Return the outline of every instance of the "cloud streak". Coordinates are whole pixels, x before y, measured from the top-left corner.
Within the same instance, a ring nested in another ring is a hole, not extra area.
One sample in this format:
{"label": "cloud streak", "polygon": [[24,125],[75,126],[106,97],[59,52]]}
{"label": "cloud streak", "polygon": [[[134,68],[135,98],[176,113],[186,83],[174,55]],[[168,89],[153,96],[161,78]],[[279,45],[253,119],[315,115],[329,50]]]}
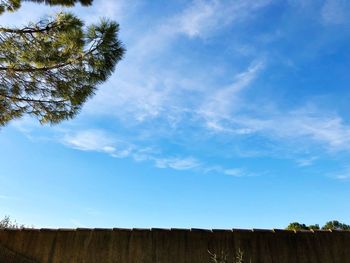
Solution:
{"label": "cloud streak", "polygon": [[132,146],[127,144],[123,141],[117,140],[104,132],[100,130],[88,130],[82,131],[77,133],[64,135],[63,142],[66,146],[83,151],[94,151],[99,152],[106,153],[114,157],[121,158],[129,156],[132,150]]}
{"label": "cloud streak", "polygon": [[85,151],[98,152],[104,153],[117,158],[132,158],[136,161],[153,161],[156,168],[169,168],[177,170],[190,170],[201,166],[199,161],[192,157],[168,157],[166,158],[158,156],[157,153],[149,149],[144,149],[140,147],[136,147],[135,145],[120,140],[116,140],[112,135],[100,130],[85,130],[87,131],[82,131],[72,134],[68,134],[64,135],[62,142],[67,146],[77,150]]}
{"label": "cloud streak", "polygon": [[217,31],[234,22],[239,22],[248,20],[254,17],[254,12],[268,5],[272,1],[266,0],[251,1],[249,0],[228,1],[212,0],[206,1],[202,0],[192,1],[191,5],[175,18],[173,27],[189,37],[204,37],[211,33]]}
{"label": "cloud streak", "polygon": [[336,25],[345,24],[343,23],[348,23],[349,21],[347,16],[350,10],[350,5],[347,1],[337,0],[326,0],[321,10],[321,16],[325,24]]}
{"label": "cloud streak", "polygon": [[191,156],[185,157],[180,156],[170,157],[164,156],[163,152],[156,151],[151,148],[144,148],[120,140],[118,141],[114,139],[110,134],[101,130],[87,130],[74,133],[65,134],[61,142],[68,147],[78,150],[83,151],[98,152],[110,155],[111,157],[120,158],[131,158],[137,162],[142,162],[147,161],[152,162],[156,168],[163,169],[171,169],[181,171],[192,170],[206,173],[210,172],[214,172],[237,177],[251,176],[251,174],[242,169],[232,168],[225,168],[221,166],[209,166],[196,158]]}
{"label": "cloud streak", "polygon": [[179,158],[175,157],[176,158],[156,158],[154,159],[155,163],[155,166],[158,168],[171,168],[177,170],[186,170],[198,168],[201,165],[199,161],[192,157],[183,158]]}
{"label": "cloud streak", "polygon": [[[238,110],[242,107],[242,99],[240,95],[241,92],[250,85],[264,67],[264,63],[261,61],[253,62],[246,71],[240,73],[235,76],[235,80],[230,86],[219,89],[214,94],[210,94],[203,105],[200,106],[199,113],[201,115],[206,119],[208,129],[209,128],[218,131],[227,131],[225,127],[220,124],[220,121],[226,119],[231,118],[232,114]],[[238,133],[249,133],[250,129],[234,129]],[[232,129],[228,128],[228,130],[233,131]]]}

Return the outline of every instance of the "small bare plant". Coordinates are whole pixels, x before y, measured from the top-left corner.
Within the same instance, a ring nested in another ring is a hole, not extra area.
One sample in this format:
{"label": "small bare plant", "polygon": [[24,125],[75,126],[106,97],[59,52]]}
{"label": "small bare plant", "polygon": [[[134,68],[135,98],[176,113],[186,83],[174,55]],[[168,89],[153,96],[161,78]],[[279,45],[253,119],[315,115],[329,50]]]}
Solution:
{"label": "small bare plant", "polygon": [[234,263],[243,263],[244,261],[244,255],[243,251],[241,251],[240,247],[236,253],[236,257]]}
{"label": "small bare plant", "polygon": [[219,255],[215,254],[217,253],[212,253],[212,252],[208,250],[209,255],[210,253],[211,259],[211,263],[227,263],[228,261],[227,257],[228,257],[227,253],[225,253],[222,249]]}
{"label": "small bare plant", "polygon": [[[210,255],[210,259],[211,259],[210,263],[230,263],[230,261],[228,258],[228,253],[227,253],[222,250],[221,251],[219,254],[214,253],[208,250],[208,252]],[[231,262],[234,263],[244,263],[244,252],[239,248],[235,256]],[[250,258],[250,263],[252,262]]]}
{"label": "small bare plant", "polygon": [[0,220],[0,229],[20,229],[26,227],[23,225],[19,225],[15,220],[11,220],[9,216],[5,216],[4,218]]}

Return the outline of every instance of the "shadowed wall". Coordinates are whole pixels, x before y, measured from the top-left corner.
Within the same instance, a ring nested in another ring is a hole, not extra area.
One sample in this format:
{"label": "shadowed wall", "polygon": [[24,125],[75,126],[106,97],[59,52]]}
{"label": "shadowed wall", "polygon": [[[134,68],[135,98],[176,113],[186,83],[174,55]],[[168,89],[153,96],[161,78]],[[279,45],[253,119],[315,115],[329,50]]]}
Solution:
{"label": "shadowed wall", "polygon": [[88,263],[92,262],[109,263],[210,263],[209,251],[218,255],[222,252],[227,254],[230,263],[231,263],[238,250],[243,251],[245,262],[249,262],[276,263],[350,263],[350,231],[303,231],[269,230],[238,230],[164,229],[87,229],[65,230],[36,229],[8,230],[0,230],[0,263]]}

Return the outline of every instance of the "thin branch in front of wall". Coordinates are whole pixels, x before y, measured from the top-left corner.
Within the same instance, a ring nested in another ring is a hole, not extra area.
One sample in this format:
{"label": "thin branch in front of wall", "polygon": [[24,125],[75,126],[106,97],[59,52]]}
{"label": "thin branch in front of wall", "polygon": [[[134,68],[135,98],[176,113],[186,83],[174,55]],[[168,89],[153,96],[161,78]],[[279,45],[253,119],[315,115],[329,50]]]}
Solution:
{"label": "thin branch in front of wall", "polygon": [[[211,252],[209,249],[208,252],[210,255],[210,263],[230,263],[230,261],[228,258],[228,253],[221,250],[219,254]],[[231,262],[234,263],[244,263],[244,252],[239,248]],[[252,261],[250,258],[249,263],[253,262]]]}

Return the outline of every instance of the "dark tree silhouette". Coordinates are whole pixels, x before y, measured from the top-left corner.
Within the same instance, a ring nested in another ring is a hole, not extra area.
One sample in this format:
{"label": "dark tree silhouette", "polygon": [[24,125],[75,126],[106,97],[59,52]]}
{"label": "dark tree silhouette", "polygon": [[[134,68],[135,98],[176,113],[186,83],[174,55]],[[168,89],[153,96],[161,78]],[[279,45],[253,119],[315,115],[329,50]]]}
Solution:
{"label": "dark tree silhouette", "polygon": [[[332,220],[334,221],[329,221],[323,226],[322,227],[323,230],[350,230],[350,225],[345,224],[340,222],[336,220]],[[319,230],[320,228],[318,224],[312,225],[307,226],[307,225],[296,222],[292,222],[294,223],[290,223],[286,228],[288,230]]]}
{"label": "dark tree silhouette", "polygon": [[309,227],[304,224],[299,223],[297,222],[292,222],[294,223],[290,223],[287,227],[286,229],[289,230],[309,230]]}
{"label": "dark tree silhouette", "polygon": [[322,228],[322,229],[327,230],[325,229],[336,230],[350,230],[350,225],[345,224],[340,222],[336,220],[332,220],[334,221],[330,221],[325,224]]}

